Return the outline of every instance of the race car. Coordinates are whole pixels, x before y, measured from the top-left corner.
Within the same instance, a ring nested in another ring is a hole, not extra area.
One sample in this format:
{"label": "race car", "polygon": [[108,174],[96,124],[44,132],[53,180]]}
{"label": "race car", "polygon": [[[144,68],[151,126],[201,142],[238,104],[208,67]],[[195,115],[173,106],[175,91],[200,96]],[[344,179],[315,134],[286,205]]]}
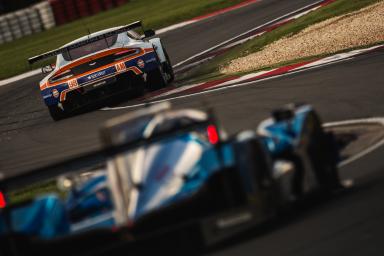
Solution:
{"label": "race car", "polygon": [[[63,197],[61,193],[39,196],[22,205],[7,208],[7,219],[0,213],[0,234],[12,233],[33,238],[34,246],[39,245],[39,253],[46,252],[50,254],[46,247],[52,240],[54,252],[73,255],[104,249],[114,242],[130,244],[152,236],[161,236],[190,232],[189,236],[173,236],[174,240],[188,237],[189,241],[195,238],[206,245],[213,244],[274,217],[277,213],[314,192],[328,194],[341,188],[337,172],[338,152],[332,133],[325,132],[316,111],[309,105],[290,105],[273,112],[272,117],[261,123],[257,130],[244,131],[230,138],[219,126],[211,114],[191,109],[173,110],[166,106],[151,107],[109,121],[101,131],[108,161],[104,169],[91,173],[61,175],[58,181],[70,190]],[[68,244],[84,245],[81,250]],[[65,249],[56,250],[65,243]],[[12,246],[19,244],[18,237]],[[24,242],[22,249],[28,248]]]}
{"label": "race car", "polygon": [[174,74],[168,54],[159,38],[148,39],[156,34],[153,30],[144,31],[143,37],[135,31],[143,26],[139,21],[128,25],[112,28],[89,34],[65,45],[59,49],[37,56],[33,57],[28,60],[30,64],[57,56],[55,65],[50,65],[42,68],[43,73],[49,73],[40,83],[40,88],[43,99],[48,108],[53,120],[59,120],[66,117],[75,110],[111,95],[119,94],[124,91],[128,91],[131,96],[138,96],[143,94],[145,90],[155,90],[165,87],[174,80]]}

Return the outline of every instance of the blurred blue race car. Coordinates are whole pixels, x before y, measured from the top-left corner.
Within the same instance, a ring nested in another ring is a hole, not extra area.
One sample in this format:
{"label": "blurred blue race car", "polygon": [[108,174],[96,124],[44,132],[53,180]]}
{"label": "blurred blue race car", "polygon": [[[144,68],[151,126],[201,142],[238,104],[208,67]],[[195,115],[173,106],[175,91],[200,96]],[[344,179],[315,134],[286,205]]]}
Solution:
{"label": "blurred blue race car", "polygon": [[66,193],[44,194],[22,204],[5,206],[0,215],[0,231],[5,237],[10,233],[45,242],[54,240],[56,245],[63,241],[84,241],[100,230],[113,236],[124,231],[124,239],[134,242],[154,234],[170,234],[180,230],[191,232],[205,244],[212,244],[269,219],[294,202],[315,191],[327,194],[340,187],[337,170],[338,152],[332,133],[324,131],[319,117],[310,105],[290,105],[274,111],[272,117],[262,122],[256,131],[245,131],[229,138],[216,123],[212,114],[190,109],[173,110],[166,106],[156,105],[109,121],[100,132],[108,155],[106,167],[97,171],[60,176],[57,180],[58,186]]}

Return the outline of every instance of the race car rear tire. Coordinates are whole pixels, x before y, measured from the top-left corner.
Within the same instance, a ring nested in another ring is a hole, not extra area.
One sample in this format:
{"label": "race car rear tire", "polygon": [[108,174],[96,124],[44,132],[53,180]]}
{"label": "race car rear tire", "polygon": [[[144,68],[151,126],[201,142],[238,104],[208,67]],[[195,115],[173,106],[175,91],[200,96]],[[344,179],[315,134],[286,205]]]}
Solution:
{"label": "race car rear tire", "polygon": [[170,83],[174,81],[175,77],[174,71],[168,54],[165,48],[163,46],[163,51],[166,58],[166,62],[163,63],[163,70],[167,73],[168,77],[168,81],[166,82]]}
{"label": "race car rear tire", "polygon": [[48,106],[49,111],[51,116],[54,121],[58,121],[63,119],[67,117],[67,113],[58,107],[54,105],[50,106]]}
{"label": "race car rear tire", "polygon": [[340,187],[340,180],[339,180],[337,164],[338,158],[337,148],[333,134],[325,132],[321,124],[319,116],[314,112],[307,117],[305,131],[307,138],[309,138],[309,142],[307,146],[307,152],[312,165],[312,169],[314,170],[317,182],[322,190],[329,192]]}
{"label": "race car rear tire", "polygon": [[164,74],[163,68],[159,66],[159,67],[147,73],[147,88],[151,91],[159,90],[160,89],[165,88],[168,84],[165,73]]}
{"label": "race car rear tire", "polygon": [[143,86],[139,86],[141,87],[136,88],[135,92],[135,96],[138,97],[140,97],[144,95],[145,93],[145,87]]}
{"label": "race car rear tire", "polygon": [[271,215],[276,211],[276,209],[282,205],[280,197],[279,188],[273,177],[273,169],[272,171],[273,160],[271,156],[267,151],[264,144],[260,138],[256,137],[252,137],[251,133],[246,131],[238,135],[237,141],[234,145],[236,168],[239,178],[243,185],[241,187],[244,192],[244,198],[259,198],[252,203],[263,204],[257,206],[264,209],[266,214]]}

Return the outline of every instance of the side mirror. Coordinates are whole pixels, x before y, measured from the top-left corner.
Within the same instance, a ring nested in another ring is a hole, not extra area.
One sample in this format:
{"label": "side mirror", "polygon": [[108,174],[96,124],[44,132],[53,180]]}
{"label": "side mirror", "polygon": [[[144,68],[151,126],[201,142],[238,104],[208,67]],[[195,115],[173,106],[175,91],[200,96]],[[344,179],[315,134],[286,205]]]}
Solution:
{"label": "side mirror", "polygon": [[144,38],[147,38],[152,37],[156,35],[156,32],[154,30],[150,29],[145,31],[144,32]]}
{"label": "side mirror", "polygon": [[51,73],[55,68],[56,66],[54,64],[50,64],[50,65],[42,67],[42,73],[45,74]]}

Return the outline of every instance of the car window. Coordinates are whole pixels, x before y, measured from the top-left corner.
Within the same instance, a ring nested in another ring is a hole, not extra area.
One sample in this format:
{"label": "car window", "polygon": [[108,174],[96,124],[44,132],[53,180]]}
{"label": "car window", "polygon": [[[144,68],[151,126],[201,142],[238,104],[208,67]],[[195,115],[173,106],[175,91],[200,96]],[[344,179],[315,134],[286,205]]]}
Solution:
{"label": "car window", "polygon": [[117,40],[118,36],[119,35],[114,35],[109,37],[98,40],[85,45],[74,49],[72,49],[62,55],[66,61],[72,61],[83,57],[93,53],[107,49],[115,44]]}

